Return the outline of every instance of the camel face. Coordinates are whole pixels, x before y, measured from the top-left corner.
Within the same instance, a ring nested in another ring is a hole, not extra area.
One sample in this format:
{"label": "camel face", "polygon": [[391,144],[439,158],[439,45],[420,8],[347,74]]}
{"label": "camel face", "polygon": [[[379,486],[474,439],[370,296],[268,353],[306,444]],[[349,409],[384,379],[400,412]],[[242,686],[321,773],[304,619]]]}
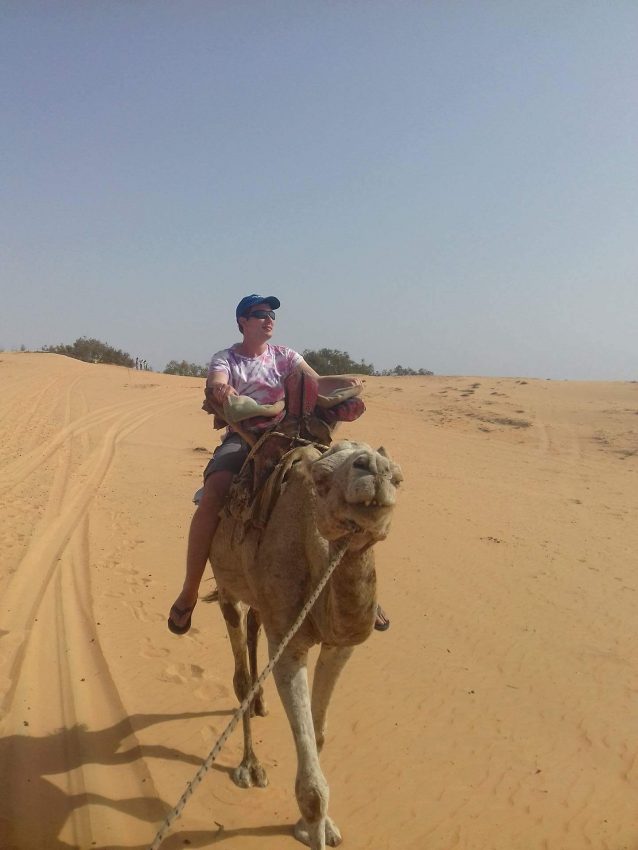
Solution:
{"label": "camel face", "polygon": [[396,491],[403,478],[400,468],[387,455],[383,449],[376,451],[366,444],[343,441],[337,443],[324,455],[312,464],[311,473],[318,494],[317,507],[318,528],[327,539],[335,539],[343,534],[345,530],[356,531],[359,545],[383,539],[387,536],[392,512],[396,502]]}

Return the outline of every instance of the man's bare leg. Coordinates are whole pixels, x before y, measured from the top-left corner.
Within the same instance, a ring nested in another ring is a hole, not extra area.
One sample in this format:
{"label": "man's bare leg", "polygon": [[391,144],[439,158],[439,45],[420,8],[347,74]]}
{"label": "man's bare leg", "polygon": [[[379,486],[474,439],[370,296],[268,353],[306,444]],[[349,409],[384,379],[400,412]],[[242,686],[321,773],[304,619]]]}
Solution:
{"label": "man's bare leg", "polygon": [[187,553],[186,573],[182,590],[172,606],[169,618],[178,629],[186,628],[192,611],[197,601],[199,588],[206,565],[213,536],[219,523],[219,513],[227,497],[234,476],[234,472],[221,470],[211,473],[206,479],[201,498],[192,519],[189,533]]}

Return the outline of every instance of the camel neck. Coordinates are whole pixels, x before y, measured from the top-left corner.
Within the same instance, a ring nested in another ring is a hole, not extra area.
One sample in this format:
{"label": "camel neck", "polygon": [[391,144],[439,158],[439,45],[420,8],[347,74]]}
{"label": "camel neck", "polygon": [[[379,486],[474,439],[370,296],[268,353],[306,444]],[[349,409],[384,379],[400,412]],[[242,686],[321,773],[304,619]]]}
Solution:
{"label": "camel neck", "polygon": [[376,608],[376,577],[373,550],[368,549],[357,552],[347,552],[330,579],[324,599],[323,613],[325,617],[322,629],[330,631],[332,641],[337,645],[353,645],[366,639],[372,630]]}

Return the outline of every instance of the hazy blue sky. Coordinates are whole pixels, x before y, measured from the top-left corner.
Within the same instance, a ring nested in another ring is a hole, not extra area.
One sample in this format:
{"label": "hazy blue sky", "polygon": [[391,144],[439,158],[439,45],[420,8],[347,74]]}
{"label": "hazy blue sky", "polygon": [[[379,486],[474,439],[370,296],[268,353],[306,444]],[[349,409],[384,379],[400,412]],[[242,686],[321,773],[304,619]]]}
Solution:
{"label": "hazy blue sky", "polygon": [[638,3],[543,0],[404,2],[397,0],[203,0],[5,1],[0,3],[1,261],[0,348],[70,342],[80,335],[94,336],[147,359],[160,371],[171,358],[205,363],[212,352],[237,340],[233,309],[241,296],[253,292],[281,297],[276,340],[296,348],[336,347],[385,369],[398,363],[441,373],[613,379],[638,379]]}

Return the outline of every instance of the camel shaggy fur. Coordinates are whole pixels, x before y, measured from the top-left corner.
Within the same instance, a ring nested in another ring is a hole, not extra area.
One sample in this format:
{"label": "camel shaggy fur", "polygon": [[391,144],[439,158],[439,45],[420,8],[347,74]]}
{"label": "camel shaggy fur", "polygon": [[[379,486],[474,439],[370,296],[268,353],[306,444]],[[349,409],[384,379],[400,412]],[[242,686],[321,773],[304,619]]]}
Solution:
{"label": "camel shaggy fur", "polygon": [[[356,644],[363,642],[372,632],[377,604],[373,545],[387,536],[402,473],[381,448],[377,452],[364,443],[340,441],[323,455],[314,447],[298,450],[298,462],[291,467],[265,530],[248,529],[226,508],[213,541],[210,556],[235,659],[234,689],[239,700],[244,700],[256,678],[256,636],[262,620],[271,657],[329,564],[332,552],[345,535],[352,535],[346,552],[310,613],[274,668],[274,676],[293,734],[299,758],[295,789],[301,817],[294,830],[297,838],[315,850],[339,844],[342,836],[328,815],[328,786],[319,765],[319,755],[325,739],[327,707],[338,677]],[[244,755],[233,779],[242,787],[267,785],[266,775],[253,751],[248,712],[244,716]],[[315,644],[321,644],[310,697],[307,674],[307,651]],[[252,713],[266,714],[262,696],[257,695]]]}

